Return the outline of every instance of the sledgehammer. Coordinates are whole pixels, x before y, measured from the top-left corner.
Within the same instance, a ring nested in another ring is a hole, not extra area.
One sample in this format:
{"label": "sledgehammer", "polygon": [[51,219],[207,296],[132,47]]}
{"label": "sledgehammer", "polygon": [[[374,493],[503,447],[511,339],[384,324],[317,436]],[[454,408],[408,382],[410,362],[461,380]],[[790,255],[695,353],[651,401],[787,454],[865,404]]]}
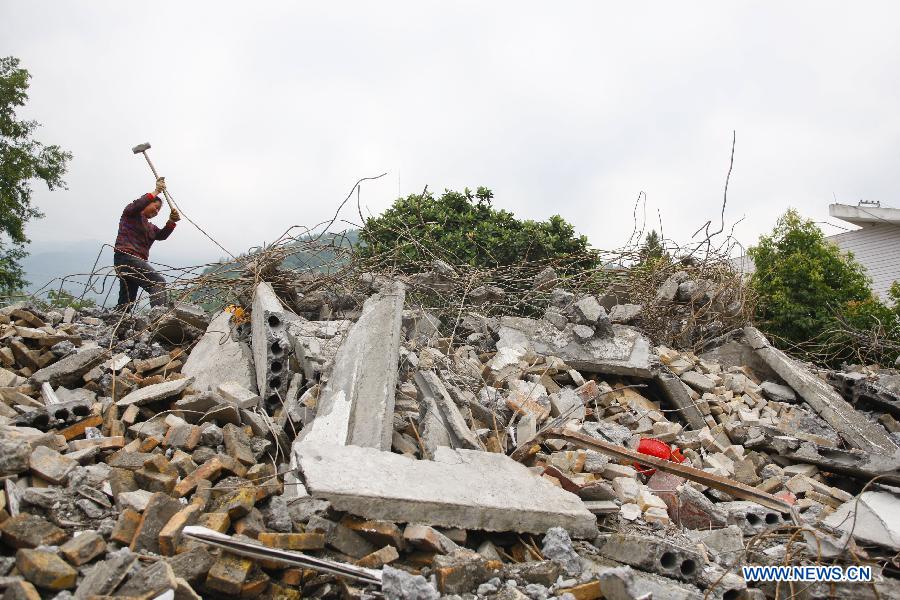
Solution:
{"label": "sledgehammer", "polygon": [[[147,153],[147,152],[151,147],[150,143],[142,143],[132,148],[133,153],[136,154],[141,153],[146,160],[155,178],[159,179],[157,172]],[[167,202],[170,210],[174,210],[175,208],[167,190],[162,190]]]}

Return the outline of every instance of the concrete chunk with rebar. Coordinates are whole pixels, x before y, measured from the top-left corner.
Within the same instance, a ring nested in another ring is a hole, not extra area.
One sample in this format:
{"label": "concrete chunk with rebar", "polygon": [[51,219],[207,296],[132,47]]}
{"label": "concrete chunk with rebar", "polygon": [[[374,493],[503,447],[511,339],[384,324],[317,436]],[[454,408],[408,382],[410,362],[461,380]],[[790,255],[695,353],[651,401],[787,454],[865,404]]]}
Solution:
{"label": "concrete chunk with rebar", "polygon": [[588,511],[578,497],[555,486],[504,454],[437,447],[433,460],[416,460],[408,456],[366,448],[303,441],[293,445],[293,463],[300,468],[308,490],[313,497],[328,500],[335,509],[370,519],[488,531],[510,531],[540,534],[555,526],[563,527],[575,538],[591,539],[597,535],[596,517]]}
{"label": "concrete chunk with rebar", "polygon": [[405,296],[405,287],[397,281],[386,290],[367,299],[363,306],[361,317],[351,328],[334,359],[333,372],[320,396],[316,416],[312,423],[301,432],[301,439],[342,445],[347,444],[390,450],[393,430],[392,422],[398,373],[401,322]]}
{"label": "concrete chunk with rebar", "polygon": [[287,313],[269,283],[263,281],[257,285],[254,295],[251,323],[252,346],[256,376],[257,388],[266,408],[271,411],[280,406],[285,397],[290,379],[288,350],[289,346],[286,330]]}

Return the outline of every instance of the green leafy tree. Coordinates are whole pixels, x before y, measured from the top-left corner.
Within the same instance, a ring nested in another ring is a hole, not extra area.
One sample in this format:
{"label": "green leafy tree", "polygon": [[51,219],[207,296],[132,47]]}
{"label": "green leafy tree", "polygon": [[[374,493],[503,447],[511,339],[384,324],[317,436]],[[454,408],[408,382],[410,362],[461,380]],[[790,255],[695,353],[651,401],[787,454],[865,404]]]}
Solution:
{"label": "green leafy tree", "polygon": [[819,227],[810,220],[804,219],[792,208],[780,218],[772,234],[761,237],[757,245],[749,249],[749,256],[753,259],[756,269],[751,278],[751,285],[758,294],[758,317],[765,329],[790,342],[801,343],[812,340],[825,331],[832,322],[835,311],[842,312],[850,302],[862,302],[871,299],[872,295],[864,268],[850,253],[844,254],[835,244],[828,242]]}
{"label": "green leafy tree", "polygon": [[[566,256],[585,254],[588,249],[587,237],[575,234],[574,227],[556,214],[545,221],[519,220],[511,212],[492,207],[493,192],[480,186],[474,194],[467,188],[461,193],[447,189],[439,198],[429,191],[397,199],[391,207],[381,215],[367,220],[359,235],[361,243],[358,250],[363,257],[392,253],[400,269],[415,270],[419,264],[431,260],[433,253],[454,263],[491,267],[514,264],[527,260],[538,261]],[[596,266],[596,260],[586,256],[578,265],[586,268]]]}
{"label": "green leafy tree", "polygon": [[30,75],[27,70],[19,67],[19,60],[13,57],[0,58],[0,293],[8,294],[27,285],[20,262],[27,254],[25,246],[29,241],[25,233],[25,224],[32,219],[43,217],[42,213],[32,204],[32,180],[42,180],[50,190],[66,186],[63,177],[72,154],[55,145],[45,145],[33,139],[34,132],[41,125],[33,120],[24,120],[17,118],[16,109],[26,104]]}
{"label": "green leafy tree", "polygon": [[[749,282],[758,296],[757,318],[762,329],[774,337],[803,348],[816,348],[818,355],[828,357],[833,364],[844,360],[874,360],[882,362],[893,360],[891,347],[900,341],[900,306],[889,307],[874,297],[864,267],[849,253],[844,253],[834,244],[828,241],[817,225],[790,209],[780,218],[773,232],[760,238],[759,243],[748,252],[756,268]],[[900,285],[895,284],[891,293],[900,300]]]}

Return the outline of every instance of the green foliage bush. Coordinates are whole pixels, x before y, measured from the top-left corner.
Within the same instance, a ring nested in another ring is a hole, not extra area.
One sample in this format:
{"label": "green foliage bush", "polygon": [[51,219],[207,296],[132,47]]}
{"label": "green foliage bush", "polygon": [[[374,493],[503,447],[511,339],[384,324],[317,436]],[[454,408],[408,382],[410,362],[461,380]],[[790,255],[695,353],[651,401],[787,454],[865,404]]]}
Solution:
{"label": "green foliage bush", "polygon": [[893,363],[900,345],[900,287],[896,282],[892,291],[894,307],[888,306],[873,295],[865,268],[849,253],[844,253],[834,244],[828,241],[817,225],[790,209],[779,219],[773,232],[760,238],[759,243],[748,251],[757,268],[749,280],[758,298],[756,316],[759,326],[774,339],[794,350],[806,351],[812,356],[835,366],[843,362],[866,362]]}
{"label": "green foliage bush", "polygon": [[492,267],[515,264],[525,261],[541,261],[565,256],[585,254],[584,260],[577,263],[580,269],[596,267],[596,260],[587,255],[588,246],[587,237],[576,235],[573,226],[556,214],[545,221],[519,220],[511,212],[492,207],[493,192],[480,186],[474,194],[467,188],[462,192],[447,190],[439,197],[428,191],[397,199],[391,207],[380,216],[368,219],[360,232],[361,243],[357,252],[363,257],[391,254],[401,270],[412,271],[436,256],[453,263],[473,266]]}

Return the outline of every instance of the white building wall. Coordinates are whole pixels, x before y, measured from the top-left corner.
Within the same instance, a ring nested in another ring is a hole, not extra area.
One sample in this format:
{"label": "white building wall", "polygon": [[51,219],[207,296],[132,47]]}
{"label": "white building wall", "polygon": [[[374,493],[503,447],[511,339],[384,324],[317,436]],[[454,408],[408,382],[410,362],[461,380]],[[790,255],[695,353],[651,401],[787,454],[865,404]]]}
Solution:
{"label": "white building wall", "polygon": [[893,281],[900,281],[900,225],[889,223],[875,223],[856,230],[830,236],[827,239],[835,243],[845,252],[852,252],[857,261],[864,265],[868,274],[872,279],[872,290],[881,298],[886,300],[888,291]]}

